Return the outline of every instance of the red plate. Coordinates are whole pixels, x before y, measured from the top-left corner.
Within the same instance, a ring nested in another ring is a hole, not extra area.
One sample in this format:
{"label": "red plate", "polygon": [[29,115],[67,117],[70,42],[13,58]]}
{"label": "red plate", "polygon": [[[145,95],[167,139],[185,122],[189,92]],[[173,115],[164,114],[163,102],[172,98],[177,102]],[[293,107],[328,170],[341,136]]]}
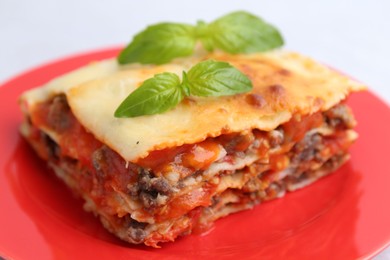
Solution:
{"label": "red plate", "polygon": [[371,257],[390,244],[390,162],[386,155],[390,146],[390,110],[385,104],[369,92],[353,94],[348,103],[352,106],[359,123],[357,130],[361,136],[351,149],[352,159],[337,172],[302,190],[289,194],[281,199],[259,205],[254,209],[239,213],[217,221],[214,229],[206,235],[192,235],[179,239],[173,243],[163,244],[163,248],[157,249],[128,245],[105,231],[94,216],[82,210],[82,201],[75,198],[72,194],[35,155],[18,133],[21,116],[17,103],[18,96],[25,90],[40,85],[57,76],[92,61],[112,57],[118,53],[118,48],[79,55],[54,62],[23,74],[9,81],[0,88],[1,121],[0,138],[0,255],[10,259],[75,259],[154,258],[158,259],[162,257],[177,258],[265,258],[330,259],[355,259],[361,257]]}

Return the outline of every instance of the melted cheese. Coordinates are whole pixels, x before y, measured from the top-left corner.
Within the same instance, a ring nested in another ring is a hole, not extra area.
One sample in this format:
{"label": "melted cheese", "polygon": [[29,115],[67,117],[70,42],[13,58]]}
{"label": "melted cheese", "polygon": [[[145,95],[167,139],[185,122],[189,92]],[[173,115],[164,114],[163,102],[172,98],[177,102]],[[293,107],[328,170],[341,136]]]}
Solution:
{"label": "melted cheese", "polygon": [[[308,58],[295,53],[283,51],[273,51],[268,53],[245,55],[212,54],[195,56],[177,60],[169,64],[154,66],[135,65],[120,67],[113,60],[96,63],[59,78],[38,89],[25,93],[22,98],[29,107],[58,93],[65,93],[73,112],[82,125],[98,139],[120,154],[125,160],[135,162],[140,158],[146,157],[150,151],[199,142],[209,137],[214,137],[224,133],[246,131],[255,128],[268,131],[289,120],[294,113],[308,114],[327,109],[342,101],[350,92],[364,89],[364,86]],[[114,112],[120,103],[145,80],[157,73],[172,72],[179,74],[203,59],[211,59],[227,61],[250,77],[254,86],[252,92],[233,96],[214,98],[189,98],[173,109],[162,114],[132,118],[114,118]]]}

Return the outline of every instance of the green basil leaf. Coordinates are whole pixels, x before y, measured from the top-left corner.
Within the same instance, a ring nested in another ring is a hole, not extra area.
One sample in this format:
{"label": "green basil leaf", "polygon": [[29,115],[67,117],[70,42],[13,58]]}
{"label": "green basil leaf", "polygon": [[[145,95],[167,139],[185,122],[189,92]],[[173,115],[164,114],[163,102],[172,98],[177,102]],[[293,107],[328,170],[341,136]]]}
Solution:
{"label": "green basil leaf", "polygon": [[118,63],[123,64],[138,62],[144,64],[163,64],[168,62],[177,57],[182,57],[191,55],[195,47],[196,40],[194,34],[194,27],[190,25],[173,23],[162,23],[147,27],[145,30],[135,36],[133,40],[118,56]]}
{"label": "green basil leaf", "polygon": [[196,26],[186,24],[172,23],[162,23],[153,25],[148,27],[134,37],[132,42],[120,53],[117,59],[119,64],[135,63],[136,62],[144,64],[162,64],[170,62],[173,58],[189,56],[194,52],[196,42],[200,41],[205,49],[210,52],[216,49],[220,49],[228,53],[249,53],[265,51],[279,47],[283,45],[283,38],[277,29],[260,18],[244,11],[239,11],[224,16],[209,24],[199,20]]}
{"label": "green basil leaf", "polygon": [[222,17],[209,24],[209,34],[212,39],[214,47],[222,50],[226,52],[235,54],[240,53],[249,53],[265,51],[279,47],[283,45],[283,39],[278,30],[258,17],[243,11],[235,12]]}
{"label": "green basil leaf", "polygon": [[219,62],[211,60],[207,60],[199,63],[190,69],[185,77],[182,84],[188,85],[190,90],[190,95],[201,96],[219,96],[232,95],[249,91],[252,89],[252,84],[249,78],[231,65],[225,62]]}
{"label": "green basil leaf", "polygon": [[195,35],[196,39],[200,40],[202,44],[203,48],[210,52],[212,52],[214,49],[214,43],[213,43],[209,28],[209,25],[203,21],[198,21],[196,26],[195,29]]}
{"label": "green basil leaf", "polygon": [[162,73],[160,74],[156,74],[154,77],[147,80],[124,100],[120,105],[115,112],[115,117],[135,117],[143,115],[150,115],[164,112],[174,107],[183,100],[184,94],[180,86],[180,79],[176,74],[170,73]]}
{"label": "green basil leaf", "polygon": [[165,73],[157,74],[152,78],[145,80],[142,85],[129,95],[120,105],[114,113],[114,117],[132,117],[162,113],[174,107],[182,101],[185,96],[195,95],[196,96],[221,96],[232,95],[249,91],[252,89],[252,84],[249,78],[231,65],[225,62],[220,62],[211,60],[207,60],[199,63],[192,67],[187,73],[183,71],[181,84],[179,78],[176,74],[170,73]]}

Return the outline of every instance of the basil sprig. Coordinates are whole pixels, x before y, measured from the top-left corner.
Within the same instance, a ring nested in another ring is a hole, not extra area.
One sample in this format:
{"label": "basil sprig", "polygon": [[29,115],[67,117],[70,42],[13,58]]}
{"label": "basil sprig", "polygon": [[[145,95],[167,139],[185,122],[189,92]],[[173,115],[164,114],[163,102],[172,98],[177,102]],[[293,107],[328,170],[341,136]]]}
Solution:
{"label": "basil sprig", "polygon": [[162,113],[173,108],[183,100],[187,96],[215,97],[220,96],[232,95],[250,91],[252,88],[252,82],[248,77],[232,66],[228,63],[211,60],[207,60],[194,65],[187,73],[183,70],[182,82],[176,74],[167,72],[154,75],[154,77],[146,80],[120,104],[114,113],[115,117],[134,117]]}
{"label": "basil sprig", "polygon": [[279,47],[283,45],[283,38],[277,29],[260,18],[247,12],[241,11],[237,11],[224,16],[208,24],[200,20],[195,26],[186,24],[174,23],[162,23],[150,26],[135,36],[133,40],[118,56],[118,62],[121,64],[133,63],[152,64],[163,64],[168,62],[175,58],[180,57],[190,56],[194,51],[196,43],[200,41],[206,50],[211,51],[218,49],[228,53],[249,53],[267,51]]}

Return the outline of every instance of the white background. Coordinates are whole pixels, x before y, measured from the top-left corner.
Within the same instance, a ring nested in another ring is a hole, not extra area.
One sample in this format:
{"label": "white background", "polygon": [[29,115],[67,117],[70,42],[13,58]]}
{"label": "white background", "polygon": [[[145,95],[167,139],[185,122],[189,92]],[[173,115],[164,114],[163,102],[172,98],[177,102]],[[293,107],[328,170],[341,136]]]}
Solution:
{"label": "white background", "polygon": [[[190,1],[180,0],[160,1],[140,0],[136,1],[96,0],[0,0],[0,83],[31,67],[68,55],[105,47],[120,46],[129,42],[134,34],[149,24],[165,21],[194,23],[199,19],[210,21],[226,13],[237,10],[246,10],[254,13],[277,26],[282,32],[286,41],[286,48],[304,53],[336,68],[367,84],[373,92],[390,104],[390,0],[326,0],[321,1],[299,0],[292,1],[284,0],[253,1],[203,0]],[[390,259],[390,249],[376,257],[378,259]]]}

